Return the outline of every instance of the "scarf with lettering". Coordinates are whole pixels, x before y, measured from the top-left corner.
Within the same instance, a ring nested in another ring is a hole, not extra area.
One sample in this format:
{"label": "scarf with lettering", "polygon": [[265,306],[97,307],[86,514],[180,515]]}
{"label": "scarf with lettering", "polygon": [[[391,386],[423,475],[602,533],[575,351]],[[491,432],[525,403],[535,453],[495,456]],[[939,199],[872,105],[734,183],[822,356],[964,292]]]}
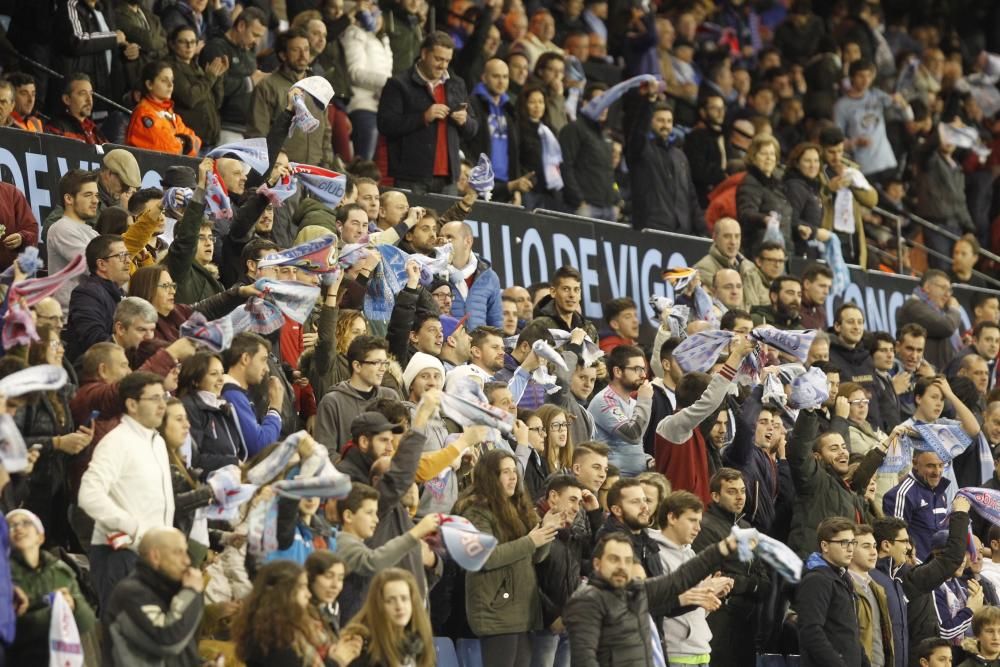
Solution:
{"label": "scarf with lettering", "polygon": [[212,171],[208,173],[206,183],[206,200],[209,210],[209,217],[215,220],[225,220],[233,218],[232,206],[227,187],[218,173],[217,169],[214,165]]}
{"label": "scarf with lettering", "polygon": [[288,133],[290,139],[294,133],[296,128],[307,134],[319,129],[321,123],[311,113],[308,108],[303,97],[296,95],[293,99],[294,115]]}
{"label": "scarf with lettering", "polygon": [[296,178],[312,196],[332,209],[337,206],[345,194],[346,182],[346,175],[327,169],[311,165],[299,163],[288,163],[292,173]]}
{"label": "scarf with lettering", "polygon": [[256,281],[254,286],[263,293],[266,299],[272,301],[281,311],[284,315],[301,324],[305,323],[315,306],[320,292],[320,287],[295,281],[285,281],[262,278]]}
{"label": "scarf with lettering", "polygon": [[304,270],[314,273],[325,273],[330,272],[337,268],[337,236],[331,233],[293,247],[288,249],[268,254],[259,262],[258,267],[263,268],[275,266],[293,266],[300,270]]}
{"label": "scarf with lettering", "polygon": [[825,373],[818,368],[812,368],[791,380],[791,393],[789,397],[788,405],[794,409],[815,409],[823,405],[829,398],[829,388]]}
{"label": "scarf with lettering", "polygon": [[447,391],[441,394],[441,409],[443,414],[462,426],[483,425],[506,434],[512,433],[514,424],[514,417],[506,411],[490,405],[478,383],[470,378],[461,378],[458,382],[449,383]]}
{"label": "scarf with lettering", "polygon": [[478,530],[473,524],[463,517],[455,515],[443,515],[439,529],[441,540],[450,557],[463,569],[469,571],[479,571],[488,559],[499,542],[495,536]]}

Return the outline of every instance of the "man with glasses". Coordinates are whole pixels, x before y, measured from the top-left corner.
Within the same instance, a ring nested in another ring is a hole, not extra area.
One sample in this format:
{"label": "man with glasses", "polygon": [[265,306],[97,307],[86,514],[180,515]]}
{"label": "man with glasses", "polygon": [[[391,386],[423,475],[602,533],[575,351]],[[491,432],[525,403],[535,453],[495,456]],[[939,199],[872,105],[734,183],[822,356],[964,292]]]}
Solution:
{"label": "man with glasses", "polygon": [[897,330],[909,323],[921,324],[927,331],[926,346],[924,356],[930,364],[939,369],[944,369],[954,357],[961,344],[960,334],[961,314],[958,302],[953,295],[951,281],[943,271],[931,269],[923,274],[920,285],[896,313],[896,324]]}
{"label": "man with glasses", "polygon": [[[787,444],[787,456],[796,493],[788,545],[803,558],[809,555],[815,543],[818,528],[827,517],[848,517],[859,524],[865,522],[869,515],[864,495],[874,471],[881,465],[889,445],[889,438],[869,450],[858,469],[862,472],[851,477],[849,470],[850,451],[844,437],[839,433],[831,431],[819,433],[819,410],[801,410]],[[846,398],[839,397],[838,401],[846,402]],[[849,557],[842,567],[851,561]]]}
{"label": "man with glasses", "polygon": [[95,343],[111,340],[113,332],[115,311],[125,295],[123,287],[130,279],[131,257],[121,236],[106,234],[98,236],[89,242],[85,252],[89,275],[83,277],[72,293],[69,303],[69,313],[67,329],[67,356],[74,361]]}
{"label": "man with glasses", "polygon": [[400,400],[396,391],[381,384],[390,364],[388,357],[388,344],[385,339],[362,334],[354,339],[348,349],[346,357],[351,369],[351,378],[337,384],[320,400],[317,411],[315,440],[328,448],[332,457],[351,439],[351,424],[353,419],[380,399],[385,398]]}
{"label": "man with glasses", "polygon": [[759,245],[752,265],[748,263],[741,265],[740,270],[743,281],[744,293],[744,301],[748,309],[752,309],[756,306],[770,306],[770,287],[774,280],[783,275],[787,257],[782,243],[766,241]]}
{"label": "man with glasses", "polygon": [[218,277],[218,269],[212,264],[215,245],[212,224],[205,216],[207,177],[214,170],[215,162],[207,157],[199,164],[196,189],[185,209],[183,216],[174,226],[174,239],[162,263],[177,284],[176,302],[180,304],[193,304],[224,291]]}
{"label": "man with glasses", "polygon": [[89,552],[92,579],[99,596],[101,609],[106,611],[113,587],[134,569],[137,558],[136,550],[144,535],[154,529],[172,527],[174,515],[174,497],[166,445],[158,431],[166,410],[166,397],[162,377],[148,372],[133,372],[118,383],[118,394],[125,413],[119,425],[104,436],[96,449],[82,478],[78,497],[79,505],[95,522]]}
{"label": "man with glasses", "polygon": [[932,594],[935,589],[952,576],[963,563],[969,524],[969,501],[958,495],[954,500],[948,522],[948,537],[946,545],[933,560],[922,563],[911,561],[912,544],[905,521],[896,517],[887,517],[876,520],[872,525],[878,550],[877,567],[870,572],[872,579],[886,590],[889,615],[892,621],[894,656],[894,667],[908,667],[909,655],[923,639],[937,637],[938,629]]}
{"label": "man with glasses", "polygon": [[[647,380],[647,365],[642,350],[634,346],[620,346],[611,351],[607,358],[609,385],[594,397],[587,408],[594,419],[597,441],[606,443],[610,448],[609,462],[620,468],[623,477],[632,477],[648,469],[648,457],[643,450],[642,439],[650,417],[653,392],[652,386]],[[636,399],[630,396],[636,391]]]}
{"label": "man with glasses", "polygon": [[857,544],[854,522],[841,516],[829,516],[816,527],[816,541],[809,544],[807,551],[816,545],[818,550],[812,552],[806,562],[796,598],[795,608],[798,614],[799,645],[803,665],[841,664],[862,667],[870,664],[862,648],[853,585],[847,570],[852,561]]}

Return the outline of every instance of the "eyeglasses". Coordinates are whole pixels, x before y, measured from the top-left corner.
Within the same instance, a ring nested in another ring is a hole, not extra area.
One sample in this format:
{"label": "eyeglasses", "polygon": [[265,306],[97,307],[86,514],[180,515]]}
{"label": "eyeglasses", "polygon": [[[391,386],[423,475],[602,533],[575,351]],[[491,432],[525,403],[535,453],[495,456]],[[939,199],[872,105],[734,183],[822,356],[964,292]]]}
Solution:
{"label": "eyeglasses", "polygon": [[192,40],[178,39],[174,42],[180,46],[193,46],[197,44],[197,40]]}
{"label": "eyeglasses", "polygon": [[911,544],[911,540],[908,538],[894,538],[890,540],[888,540],[894,543],[897,542],[903,543],[908,545]]}
{"label": "eyeglasses", "polygon": [[529,426],[528,431],[534,433],[539,434],[539,435],[543,433],[544,429],[543,427],[530,427]]}
{"label": "eyeglasses", "polygon": [[787,260],[783,257],[778,258],[770,257],[765,257],[761,256],[760,259],[763,262],[778,264],[782,264]]}
{"label": "eyeglasses", "polygon": [[646,370],[646,366],[635,366],[631,367],[624,367],[624,370],[630,371],[636,373],[645,373],[647,369]]}
{"label": "eyeglasses", "polygon": [[564,431],[568,429],[568,423],[551,423],[549,426],[549,430],[556,431]]}
{"label": "eyeglasses", "polygon": [[852,405],[860,405],[865,406],[869,405],[870,401],[869,399],[854,399],[856,400],[851,400],[848,402]]}
{"label": "eyeglasses", "polygon": [[843,540],[828,540],[827,542],[830,544],[836,544],[840,546],[845,549],[856,547],[858,545],[858,541],[855,539],[845,539]]}
{"label": "eyeglasses", "polygon": [[117,253],[100,258],[100,259],[107,260],[114,258],[116,258],[123,262],[128,261],[130,257],[130,253],[127,251],[124,251]]}
{"label": "eyeglasses", "polygon": [[168,394],[165,393],[152,396],[141,397],[137,400],[142,401],[151,401],[157,403],[165,403],[169,398]]}
{"label": "eyeglasses", "polygon": [[49,342],[48,345],[51,348],[55,349],[65,347],[61,339],[56,339]]}
{"label": "eyeglasses", "polygon": [[176,292],[178,287],[177,283],[159,283],[156,287],[169,291]]}
{"label": "eyeglasses", "polygon": [[389,360],[373,360],[369,361],[368,360],[360,362],[365,365],[370,365],[377,366],[383,368],[387,368],[391,365]]}

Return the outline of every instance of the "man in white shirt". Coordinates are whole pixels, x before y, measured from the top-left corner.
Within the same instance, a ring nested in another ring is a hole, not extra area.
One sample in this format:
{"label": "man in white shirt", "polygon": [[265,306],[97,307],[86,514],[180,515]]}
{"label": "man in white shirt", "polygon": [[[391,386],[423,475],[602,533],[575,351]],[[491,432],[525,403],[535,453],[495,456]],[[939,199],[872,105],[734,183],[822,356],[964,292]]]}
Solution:
{"label": "man in white shirt", "polygon": [[79,506],[95,521],[89,552],[92,579],[99,595],[101,610],[106,609],[113,587],[134,569],[137,558],[136,549],[144,534],[153,529],[173,526],[174,500],[166,444],[157,431],[163,420],[166,408],[163,379],[155,374],[141,371],[128,374],[117,387],[124,414],[121,423],[101,440],[82,479],[78,497]]}
{"label": "man in white shirt", "polygon": [[980,574],[993,584],[994,588],[1000,591],[1000,526],[992,525],[989,530],[988,539],[991,555],[990,559],[983,559],[982,564],[982,570]]}

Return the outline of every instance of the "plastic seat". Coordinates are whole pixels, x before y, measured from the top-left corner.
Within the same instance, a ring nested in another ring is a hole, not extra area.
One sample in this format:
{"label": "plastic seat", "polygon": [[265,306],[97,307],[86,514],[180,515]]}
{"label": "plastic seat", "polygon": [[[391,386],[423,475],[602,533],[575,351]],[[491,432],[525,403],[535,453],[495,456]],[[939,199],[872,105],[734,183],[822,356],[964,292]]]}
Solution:
{"label": "plastic seat", "polygon": [[457,639],[456,647],[461,667],[483,667],[483,664],[480,641],[477,639],[464,639]]}
{"label": "plastic seat", "polygon": [[461,667],[456,650],[455,645],[449,637],[434,637],[433,641],[437,657],[436,667]]}

